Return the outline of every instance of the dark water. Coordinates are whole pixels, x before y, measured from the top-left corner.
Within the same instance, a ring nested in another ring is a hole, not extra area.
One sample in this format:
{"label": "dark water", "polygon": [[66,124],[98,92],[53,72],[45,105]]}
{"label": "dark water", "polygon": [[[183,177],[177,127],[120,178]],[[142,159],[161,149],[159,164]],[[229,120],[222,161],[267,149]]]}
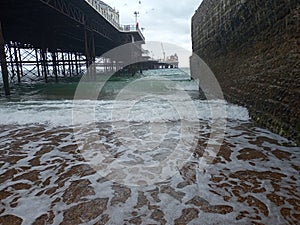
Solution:
{"label": "dark water", "polygon": [[[96,100],[72,100],[78,83],[67,81],[58,83],[15,86],[12,100],[2,99],[0,105],[1,120],[0,151],[0,224],[255,224],[298,224],[300,217],[299,147],[284,138],[269,131],[255,126],[249,117],[246,109],[223,101],[206,101],[197,99],[197,82],[190,80],[187,70],[159,70],[146,72],[136,77],[113,77],[104,87]],[[89,116],[91,110],[94,114],[93,120],[80,120]]]}

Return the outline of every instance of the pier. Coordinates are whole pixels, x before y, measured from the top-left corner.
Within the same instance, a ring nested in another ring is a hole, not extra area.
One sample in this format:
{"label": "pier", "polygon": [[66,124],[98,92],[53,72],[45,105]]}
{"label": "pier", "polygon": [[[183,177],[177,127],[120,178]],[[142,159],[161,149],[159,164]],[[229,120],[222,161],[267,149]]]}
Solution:
{"label": "pier", "polygon": [[[106,52],[118,46],[130,43],[137,43],[136,48],[133,48],[134,54],[130,54],[130,57],[141,57],[141,44],[144,43],[145,39],[139,27],[130,25],[120,25],[119,20],[119,12],[99,0],[29,0],[25,1],[17,0],[2,0],[0,3],[0,55],[2,76],[5,95],[10,95],[10,84],[16,82],[21,83],[23,79],[36,80],[44,79],[46,83],[51,78],[57,80],[61,77],[77,75],[81,74],[95,61],[96,57],[100,57]],[[101,59],[106,70],[117,68],[122,68],[122,58]]]}

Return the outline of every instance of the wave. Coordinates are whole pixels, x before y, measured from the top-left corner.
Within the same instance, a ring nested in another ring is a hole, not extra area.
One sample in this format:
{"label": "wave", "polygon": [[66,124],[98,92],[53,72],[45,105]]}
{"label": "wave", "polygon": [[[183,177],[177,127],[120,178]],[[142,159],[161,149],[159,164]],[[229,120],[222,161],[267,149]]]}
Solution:
{"label": "wave", "polygon": [[30,124],[41,124],[51,126],[70,126],[91,121],[96,122],[115,122],[119,121],[140,122],[155,122],[178,121],[184,120],[189,121],[218,119],[219,118],[246,121],[250,119],[249,114],[246,108],[235,105],[229,104],[223,101],[207,101],[197,100],[191,101],[187,104],[185,99],[170,101],[166,99],[160,99],[150,98],[138,101],[128,100],[106,100],[108,101],[100,100],[78,100],[74,101],[70,100],[58,101],[35,101],[11,102],[1,103],[0,108],[0,124],[4,125],[15,124],[23,125]]}

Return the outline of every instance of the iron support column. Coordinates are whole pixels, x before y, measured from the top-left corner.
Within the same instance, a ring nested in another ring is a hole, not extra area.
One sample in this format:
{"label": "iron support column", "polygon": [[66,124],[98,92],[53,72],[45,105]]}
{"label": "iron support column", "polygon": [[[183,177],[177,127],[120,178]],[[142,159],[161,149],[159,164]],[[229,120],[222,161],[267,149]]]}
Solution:
{"label": "iron support column", "polygon": [[36,64],[38,75],[39,78],[41,76],[40,72],[39,59],[38,55],[38,51],[39,50],[35,49],[36,63]]}
{"label": "iron support column", "polygon": [[47,62],[47,58],[46,54],[47,54],[45,49],[43,48],[41,49],[42,63],[42,67],[44,75],[45,80],[46,84],[48,81],[48,77]]}
{"label": "iron support column", "polygon": [[85,29],[85,50],[86,64],[87,70],[91,64],[91,55],[89,43],[88,36],[88,32],[86,28]]}
{"label": "iron support column", "polygon": [[14,43],[14,53],[17,70],[17,73],[18,83],[21,83],[21,73],[19,63],[19,57],[17,48],[16,44],[17,46],[17,43]]}
{"label": "iron support column", "polygon": [[13,57],[11,49],[11,44],[9,44],[8,49],[9,47],[10,61],[11,66],[12,78],[16,77],[15,76],[15,72],[13,60]]}
{"label": "iron support column", "polygon": [[[25,76],[24,75],[23,68],[22,62],[23,64],[22,57],[20,47],[18,47],[19,60],[19,64],[21,73],[21,77]],[[20,81],[21,83],[21,80]]]}
{"label": "iron support column", "polygon": [[68,65],[69,75],[71,78],[72,74],[71,61],[70,52],[68,52]]}
{"label": "iron support column", "polygon": [[54,72],[56,82],[58,82],[58,76],[57,63],[56,56],[55,52],[52,52],[51,56],[52,54],[52,59],[53,63],[52,61],[53,65],[53,74]]}
{"label": "iron support column", "polygon": [[5,94],[6,96],[10,95],[9,81],[9,77],[7,65],[5,50],[5,44],[3,32],[1,22],[0,20],[0,57],[1,65],[2,77],[4,85]]}
{"label": "iron support column", "polygon": [[75,52],[75,56],[76,68],[76,75],[78,76],[79,75],[79,71],[78,58],[78,53]]}
{"label": "iron support column", "polygon": [[66,68],[64,67],[66,67],[65,63],[64,52],[63,51],[61,52],[62,56],[62,73],[65,77],[66,75]]}

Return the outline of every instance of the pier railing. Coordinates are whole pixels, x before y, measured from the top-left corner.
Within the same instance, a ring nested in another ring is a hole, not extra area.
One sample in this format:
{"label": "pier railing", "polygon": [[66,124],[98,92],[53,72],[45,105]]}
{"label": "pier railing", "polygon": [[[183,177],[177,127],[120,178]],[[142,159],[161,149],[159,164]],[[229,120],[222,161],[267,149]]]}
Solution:
{"label": "pier railing", "polygon": [[122,31],[137,31],[140,29],[136,26],[132,25],[121,25],[120,28]]}
{"label": "pier railing", "polygon": [[100,14],[109,22],[115,27],[119,29],[120,27],[119,23],[111,16],[112,15],[108,13],[108,6],[102,5],[104,4],[99,3],[99,1],[95,0],[84,0]]}
{"label": "pier railing", "polygon": [[144,37],[139,27],[135,25],[120,25],[118,20],[117,22],[108,12],[108,11],[107,7],[109,7],[109,6],[105,6],[99,3],[99,1],[95,0],[84,0],[91,6],[111,24],[120,31],[125,32],[139,32],[139,33],[144,40]]}
{"label": "pier railing", "polygon": [[141,37],[145,40],[145,39],[139,27],[134,25],[121,25],[119,29],[119,31],[126,32],[138,32]]}

